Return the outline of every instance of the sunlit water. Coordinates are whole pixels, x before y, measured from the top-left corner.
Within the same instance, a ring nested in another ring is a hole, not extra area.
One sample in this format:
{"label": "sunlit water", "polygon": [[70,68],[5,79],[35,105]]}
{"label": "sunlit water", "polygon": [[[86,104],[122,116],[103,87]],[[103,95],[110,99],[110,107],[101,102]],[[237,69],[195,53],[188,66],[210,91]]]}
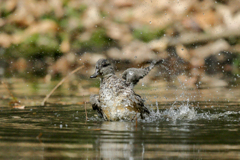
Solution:
{"label": "sunlit water", "polygon": [[[20,97],[23,103],[27,104],[24,109],[15,109],[8,107],[9,100],[5,98],[1,99],[0,114],[0,157],[3,159],[107,159],[240,159],[240,103],[239,88],[222,88],[195,90],[176,90],[176,88],[170,88],[161,90],[142,88],[137,88],[136,92],[141,94],[146,98],[146,102],[151,111],[151,115],[144,120],[128,122],[107,122],[98,118],[88,103],[87,110],[88,121],[86,118],[84,104],[79,102],[88,101],[88,95],[84,96],[72,93],[78,91],[70,91],[63,89],[57,92],[49,101],[56,102],[67,102],[73,104],[53,104],[43,107],[37,104],[44,98],[44,94],[34,91],[23,89],[20,87],[12,87],[16,97]],[[5,89],[1,87],[1,94],[7,94]],[[45,93],[46,94],[51,89],[48,89]]]}

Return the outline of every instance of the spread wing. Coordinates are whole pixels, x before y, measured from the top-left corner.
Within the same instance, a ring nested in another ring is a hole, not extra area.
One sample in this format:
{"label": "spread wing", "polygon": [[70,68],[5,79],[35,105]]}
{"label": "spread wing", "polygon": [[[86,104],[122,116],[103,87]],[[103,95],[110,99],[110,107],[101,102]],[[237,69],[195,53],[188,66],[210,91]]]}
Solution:
{"label": "spread wing", "polygon": [[122,77],[125,81],[126,81],[127,85],[131,86],[132,89],[137,83],[138,83],[140,79],[144,78],[154,67],[157,62],[158,61],[153,61],[150,66],[149,66],[145,68],[130,68],[124,71]]}

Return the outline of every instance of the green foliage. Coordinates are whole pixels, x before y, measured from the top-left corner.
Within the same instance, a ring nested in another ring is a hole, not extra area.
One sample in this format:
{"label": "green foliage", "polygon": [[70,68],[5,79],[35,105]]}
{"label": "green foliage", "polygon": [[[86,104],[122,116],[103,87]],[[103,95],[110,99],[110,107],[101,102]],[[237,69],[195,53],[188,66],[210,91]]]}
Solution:
{"label": "green foliage", "polygon": [[91,38],[88,43],[90,46],[102,47],[106,45],[108,45],[106,44],[112,40],[110,39],[106,36],[106,33],[104,29],[99,29],[97,30],[92,34]]}
{"label": "green foliage", "polygon": [[45,35],[39,34],[34,34],[34,35],[25,40],[23,43],[17,45],[13,45],[5,50],[5,58],[11,59],[13,58],[18,59],[16,58],[22,57],[27,59],[38,58],[40,59],[47,56],[53,56],[60,55],[55,53],[59,53],[59,44],[54,34],[49,34]]}
{"label": "green foliage", "polygon": [[0,27],[0,33],[12,34],[22,30],[23,29],[15,24],[7,24]]}
{"label": "green foliage", "polygon": [[[28,67],[27,67],[25,72],[18,73],[18,76],[31,79],[35,77],[44,77],[47,73],[47,65],[45,61],[47,56],[48,57],[52,57],[55,59],[59,58],[62,54],[59,50],[59,44],[57,39],[55,35],[53,34],[34,34],[23,42],[23,43],[16,45],[12,45],[4,51],[4,58],[9,61],[13,61],[19,58],[23,58],[27,61]],[[10,72],[6,72],[4,76],[9,77],[13,75],[11,74],[15,74],[15,70]]]}
{"label": "green foliage", "polygon": [[4,5],[4,3],[0,3],[0,12],[1,18],[5,18],[9,16],[11,13],[11,11],[7,11]]}
{"label": "green foliage", "polygon": [[87,6],[86,5],[82,5],[80,6],[76,9],[77,8],[65,7],[66,11],[65,13],[65,17],[78,17],[82,15],[87,8]]}
{"label": "green foliage", "polygon": [[238,37],[232,36],[224,39],[231,45],[235,45],[240,43],[240,39]]}
{"label": "green foliage", "polygon": [[55,16],[53,11],[47,14],[45,14],[41,17],[39,18],[43,20],[45,19],[49,19],[54,21],[57,22],[59,21],[57,17]]}
{"label": "green foliage", "polygon": [[144,42],[148,42],[154,39],[156,39],[162,37],[164,34],[164,30],[153,30],[147,27],[144,27],[140,29],[135,29],[133,32],[133,34],[134,38],[138,39]]}
{"label": "green foliage", "polygon": [[238,53],[238,56],[234,59],[233,63],[233,67],[234,69],[233,70],[234,74],[240,74],[240,53]]}
{"label": "green foliage", "polygon": [[76,41],[74,42],[72,47],[75,48],[79,48],[79,47],[84,50],[101,50],[105,48],[113,45],[113,40],[106,35],[106,31],[102,28],[98,28],[100,29],[95,30],[92,34],[90,39],[88,41],[78,42],[80,41]]}

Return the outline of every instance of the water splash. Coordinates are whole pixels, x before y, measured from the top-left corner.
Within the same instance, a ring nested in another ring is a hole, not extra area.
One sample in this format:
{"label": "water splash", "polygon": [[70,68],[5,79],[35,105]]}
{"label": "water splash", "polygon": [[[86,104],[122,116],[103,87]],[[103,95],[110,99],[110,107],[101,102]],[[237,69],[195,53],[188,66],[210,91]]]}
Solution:
{"label": "water splash", "polygon": [[[192,102],[190,103],[189,99],[186,99],[186,101],[182,101],[182,104],[180,104],[176,101],[172,103],[170,108],[166,109],[163,109],[163,108],[159,106],[159,102],[156,100],[155,105],[154,103],[149,106],[150,115],[149,116],[145,116],[145,119],[141,119],[139,114],[138,117],[138,121],[141,122],[145,123],[154,122],[167,122],[174,123],[178,121],[188,121],[188,122],[192,121],[207,120],[230,121],[240,122],[240,113],[239,109],[235,108],[230,109],[227,104],[220,104],[221,102],[210,103],[206,106],[207,101],[206,103],[205,101],[204,106],[200,107],[193,104]],[[93,116],[88,119],[94,121],[104,121],[103,119],[97,116]],[[125,119],[119,121],[130,121],[126,119]],[[201,106],[201,103],[197,102],[197,104]],[[170,104],[166,104],[167,107]],[[131,121],[135,121],[135,118],[134,120]]]}
{"label": "water splash", "polygon": [[[213,111],[213,108],[201,109],[199,107],[195,107],[188,104],[189,103],[180,105],[179,107],[173,104],[171,108],[167,109],[161,110],[158,109],[158,104],[156,101],[156,110],[151,110],[150,116],[145,118],[145,120],[139,120],[144,122],[165,121],[169,121],[173,122],[180,121],[186,121],[205,120],[232,120],[236,121],[236,118],[231,118],[234,116],[240,116],[240,111],[225,111],[221,109],[218,110],[214,109],[215,113],[211,113],[210,110]],[[237,120],[240,121],[240,119]]]}

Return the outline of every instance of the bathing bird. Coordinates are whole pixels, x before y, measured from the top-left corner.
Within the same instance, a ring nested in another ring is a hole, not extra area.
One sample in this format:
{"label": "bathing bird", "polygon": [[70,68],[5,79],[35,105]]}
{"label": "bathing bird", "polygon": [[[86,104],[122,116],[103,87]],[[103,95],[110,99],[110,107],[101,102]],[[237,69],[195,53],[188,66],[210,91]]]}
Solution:
{"label": "bathing bird", "polygon": [[126,81],[120,78],[115,75],[114,68],[108,59],[101,59],[96,62],[95,73],[89,78],[95,78],[100,77],[100,90],[98,95],[90,95],[90,102],[92,105],[93,110],[97,110],[98,114],[106,120],[108,121],[127,120],[132,120],[140,116],[142,119],[149,115],[150,113],[148,109],[144,104],[144,101],[141,96],[135,93],[130,85],[126,83]]}

